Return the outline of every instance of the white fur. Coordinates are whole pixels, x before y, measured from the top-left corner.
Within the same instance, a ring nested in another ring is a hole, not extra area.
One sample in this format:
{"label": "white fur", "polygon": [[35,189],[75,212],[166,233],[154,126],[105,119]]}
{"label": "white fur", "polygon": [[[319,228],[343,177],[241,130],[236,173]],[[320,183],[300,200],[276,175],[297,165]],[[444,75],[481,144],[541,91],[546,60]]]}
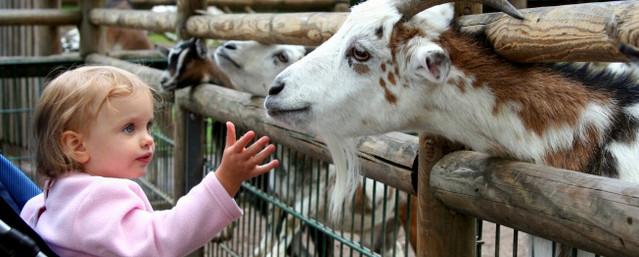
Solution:
{"label": "white fur", "polygon": [[[234,87],[241,91],[248,92],[254,95],[265,96],[272,81],[278,73],[304,56],[305,50],[303,46],[293,45],[268,45],[253,41],[228,41],[215,50],[215,61],[224,73],[228,75]],[[242,67],[238,69],[234,64],[219,55],[223,53]],[[280,61],[276,55],[281,54],[286,55],[287,62]],[[235,49],[224,48],[224,46],[233,44]]]}

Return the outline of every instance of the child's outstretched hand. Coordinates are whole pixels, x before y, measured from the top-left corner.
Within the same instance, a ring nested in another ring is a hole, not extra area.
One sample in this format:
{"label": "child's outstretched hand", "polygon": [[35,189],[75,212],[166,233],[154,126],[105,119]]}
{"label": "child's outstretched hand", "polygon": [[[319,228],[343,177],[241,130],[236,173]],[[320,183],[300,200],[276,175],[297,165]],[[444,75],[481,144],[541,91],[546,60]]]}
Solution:
{"label": "child's outstretched hand", "polygon": [[233,122],[226,122],[227,130],[226,143],[221,163],[215,174],[220,182],[232,198],[238,192],[242,182],[259,175],[266,173],[279,165],[279,160],[273,160],[266,164],[259,165],[265,160],[275,151],[275,145],[268,144],[269,138],[265,136],[261,138],[251,145],[247,146],[255,136],[254,132],[250,131],[245,134],[236,141],[236,132]]}

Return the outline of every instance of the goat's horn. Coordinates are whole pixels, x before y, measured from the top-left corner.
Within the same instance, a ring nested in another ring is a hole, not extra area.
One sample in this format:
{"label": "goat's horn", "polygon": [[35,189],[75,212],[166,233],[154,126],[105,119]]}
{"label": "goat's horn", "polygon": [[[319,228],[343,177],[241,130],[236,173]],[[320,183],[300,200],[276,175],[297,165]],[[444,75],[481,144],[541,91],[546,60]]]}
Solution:
{"label": "goat's horn", "polygon": [[[424,10],[437,5],[446,3],[451,2],[455,2],[452,0],[411,0],[407,1],[401,1],[397,7],[398,11],[402,14],[402,20],[406,21],[411,19],[415,15],[420,12]],[[519,19],[524,19],[521,13],[507,0],[472,0],[470,1],[486,4],[492,7],[502,11],[512,17]]]}

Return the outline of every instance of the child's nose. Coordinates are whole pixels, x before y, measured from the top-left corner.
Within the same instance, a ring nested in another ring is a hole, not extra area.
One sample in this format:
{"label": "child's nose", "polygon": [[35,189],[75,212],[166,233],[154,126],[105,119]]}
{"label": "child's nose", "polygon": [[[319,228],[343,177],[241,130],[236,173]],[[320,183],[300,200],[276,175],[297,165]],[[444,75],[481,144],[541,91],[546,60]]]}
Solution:
{"label": "child's nose", "polygon": [[146,149],[152,147],[154,144],[154,140],[152,135],[148,132],[144,133],[141,143],[141,146]]}

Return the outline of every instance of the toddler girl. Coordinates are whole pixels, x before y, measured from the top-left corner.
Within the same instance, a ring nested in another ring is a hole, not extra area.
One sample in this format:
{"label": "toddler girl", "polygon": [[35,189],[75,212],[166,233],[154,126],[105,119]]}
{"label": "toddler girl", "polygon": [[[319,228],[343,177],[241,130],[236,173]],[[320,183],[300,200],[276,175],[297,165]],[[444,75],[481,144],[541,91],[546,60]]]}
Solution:
{"label": "toddler girl", "polygon": [[227,139],[222,161],[215,173],[209,173],[200,183],[179,199],[171,210],[154,211],[140,186],[131,180],[144,175],[146,168],[153,156],[154,142],[150,132],[153,119],[153,94],[151,88],[132,73],[109,66],[87,66],[65,72],[48,84],[42,94],[35,113],[36,166],[38,172],[48,177],[44,192],[28,201],[21,213],[21,217],[42,236],[49,246],[61,256],[184,256],[205,244],[227,225],[243,214],[233,198],[242,181],[265,173],[279,165],[277,159],[260,166],[275,150],[274,145],[268,145],[268,138],[264,137],[249,145],[256,133],[250,131],[237,140],[233,123],[227,122]]}

